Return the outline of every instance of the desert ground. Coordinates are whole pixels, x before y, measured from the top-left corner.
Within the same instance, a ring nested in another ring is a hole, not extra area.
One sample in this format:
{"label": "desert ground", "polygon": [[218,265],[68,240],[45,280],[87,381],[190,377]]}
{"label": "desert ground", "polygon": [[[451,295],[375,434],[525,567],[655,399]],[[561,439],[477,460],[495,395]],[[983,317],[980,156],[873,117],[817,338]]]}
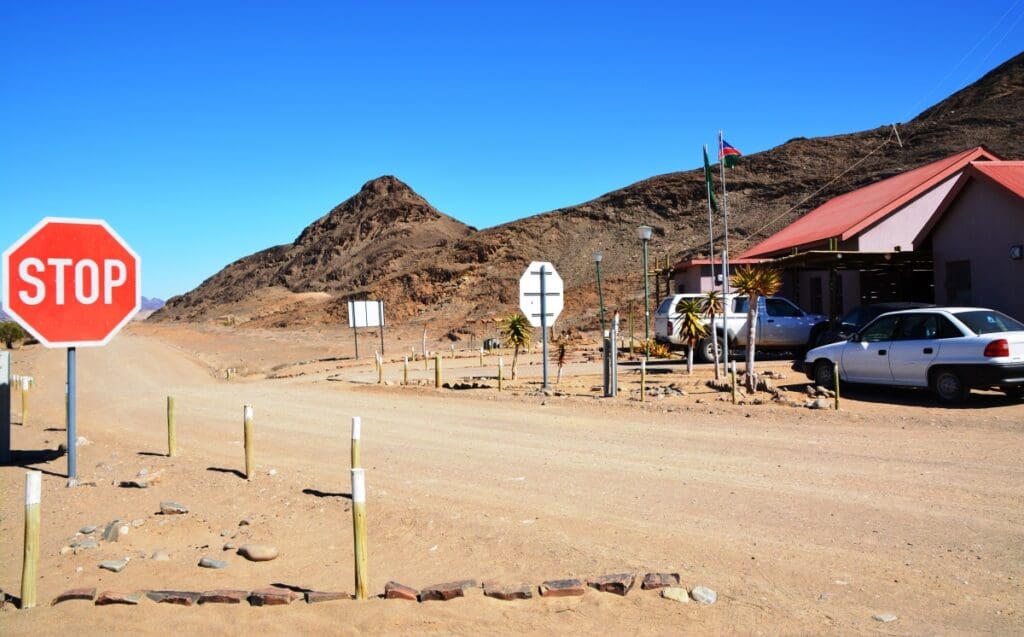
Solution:
{"label": "desert ground", "polygon": [[[8,602],[0,612],[0,632],[6,635],[165,633],[220,634],[552,634],[1022,634],[1024,630],[1024,405],[978,391],[964,408],[941,407],[924,392],[851,388],[838,410],[813,410],[771,400],[735,405],[704,384],[712,369],[703,365],[690,377],[682,364],[652,366],[651,387],[675,384],[686,395],[638,399],[636,367],[622,364],[618,398],[599,398],[600,368],[593,347],[575,346],[552,395],[539,393],[539,354],[525,354],[518,379],[497,392],[495,354],[484,361],[469,349],[443,363],[445,381],[475,380],[489,387],[459,391],[433,388],[433,371],[414,361],[408,386],[402,386],[402,355],[419,346],[419,334],[388,335],[383,385],[372,366],[373,335],[361,338],[362,360],[354,361],[350,333],[339,329],[262,330],[133,323],[106,347],[79,351],[79,478],[86,485],[66,489],[66,458],[54,451],[64,439],[64,351],[31,346],[12,351],[14,372],[35,376],[27,422],[21,424],[20,393],[12,395],[13,444],[19,462],[0,468],[0,587],[11,597],[20,591],[25,468],[44,471],[38,608],[20,610]],[[677,572],[688,589],[700,584],[718,592],[716,604],[680,603],[636,587],[624,597],[589,589],[582,597],[497,601],[474,589],[451,601],[352,600],[270,607],[218,604],[184,607],[144,600],[137,606],[96,606],[86,601],[49,602],[68,588],[91,587],[101,591],[245,589],[275,585],[322,591],[353,591],[353,559],[349,469],[350,417],[362,417],[362,459],[366,469],[370,592],[378,595],[391,579],[416,588],[468,578],[516,584],[626,572]],[[130,521],[130,532],[119,541],[70,552],[80,527]],[[254,405],[257,471],[252,481],[242,478],[242,404]],[[806,382],[782,360],[759,363],[786,376],[775,383],[800,406]],[[222,547],[228,542],[271,544],[281,553],[274,561],[253,563]],[[168,394],[176,398],[178,454],[167,458],[165,404]],[[118,486],[143,472],[160,477],[145,489]],[[131,561],[119,574],[97,568],[99,561],[128,557]],[[163,500],[182,502],[187,515],[158,515]],[[196,566],[204,556],[228,561],[219,571]],[[155,550],[169,554],[167,562],[152,559]],[[447,342],[428,345],[450,355]],[[887,624],[873,618],[885,614],[897,616]]]}

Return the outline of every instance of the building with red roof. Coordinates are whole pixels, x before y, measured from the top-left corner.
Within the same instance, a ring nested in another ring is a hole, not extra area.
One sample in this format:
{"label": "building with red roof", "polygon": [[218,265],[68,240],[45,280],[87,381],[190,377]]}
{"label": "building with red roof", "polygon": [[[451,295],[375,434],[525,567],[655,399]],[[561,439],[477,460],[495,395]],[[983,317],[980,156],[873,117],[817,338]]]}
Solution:
{"label": "building with red roof", "polygon": [[977,305],[997,309],[1019,319],[1024,318],[1024,162],[1019,161],[973,162],[957,180],[928,222],[922,227],[914,241],[932,253],[934,269],[934,291],[936,304]]}

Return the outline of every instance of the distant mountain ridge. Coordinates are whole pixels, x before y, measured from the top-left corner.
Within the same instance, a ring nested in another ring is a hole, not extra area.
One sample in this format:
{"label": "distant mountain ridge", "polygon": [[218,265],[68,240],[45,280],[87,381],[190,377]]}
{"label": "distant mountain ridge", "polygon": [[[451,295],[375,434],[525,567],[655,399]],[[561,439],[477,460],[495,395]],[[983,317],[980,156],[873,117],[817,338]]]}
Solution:
{"label": "distant mountain ridge", "polygon": [[[705,188],[701,169],[652,177],[578,205],[547,212],[479,231],[439,212],[399,180],[388,175],[366,183],[359,192],[310,225],[292,244],[270,248],[234,262],[187,294],[172,298],[151,320],[207,320],[228,313],[254,325],[288,326],[341,321],[346,297],[384,298],[390,318],[457,327],[486,322],[516,310],[519,276],[529,260],[551,260],[566,282],[566,307],[559,326],[596,325],[593,251],[602,251],[608,308],[622,308],[642,290],[636,227],[646,223],[654,228],[650,254],[676,258],[706,252],[708,229]],[[736,254],[834,196],[980,144],[1006,159],[1024,159],[1024,54],[1020,54],[898,128],[898,137],[890,125],[857,133],[808,139],[799,137],[770,150],[749,155],[728,172],[731,249]],[[835,179],[827,188],[794,209],[796,203]]]}

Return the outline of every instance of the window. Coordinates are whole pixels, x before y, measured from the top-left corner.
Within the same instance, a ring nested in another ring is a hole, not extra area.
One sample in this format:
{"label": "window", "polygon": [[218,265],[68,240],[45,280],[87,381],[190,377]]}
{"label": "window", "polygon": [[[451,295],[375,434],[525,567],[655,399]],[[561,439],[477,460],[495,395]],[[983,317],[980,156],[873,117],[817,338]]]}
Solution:
{"label": "window", "polygon": [[979,335],[998,332],[1024,330],[1024,324],[1000,312],[989,310],[977,310],[973,311],[960,312],[953,315],[974,332]]}
{"label": "window", "polygon": [[749,305],[749,301],[748,297],[736,297],[733,302],[733,313],[744,314],[748,312]]}
{"label": "window", "polygon": [[765,300],[766,308],[766,312],[769,316],[778,317],[802,317],[804,312],[786,300],[777,298],[769,298]]}
{"label": "window", "polygon": [[892,340],[892,334],[899,318],[898,316],[885,316],[869,324],[860,334],[860,340],[866,342],[879,342]]}
{"label": "window", "polygon": [[895,340],[926,340],[936,338],[938,334],[938,325],[937,316],[932,314],[924,314],[920,315],[903,315],[900,317],[899,326],[896,332]]}
{"label": "window", "polygon": [[963,332],[949,320],[945,317],[940,315],[936,315],[938,322],[938,333],[937,338],[943,339],[952,338],[958,338],[964,336]]}
{"label": "window", "polygon": [[655,313],[665,315],[669,314],[671,310],[674,297],[668,297],[663,300],[658,308]]}

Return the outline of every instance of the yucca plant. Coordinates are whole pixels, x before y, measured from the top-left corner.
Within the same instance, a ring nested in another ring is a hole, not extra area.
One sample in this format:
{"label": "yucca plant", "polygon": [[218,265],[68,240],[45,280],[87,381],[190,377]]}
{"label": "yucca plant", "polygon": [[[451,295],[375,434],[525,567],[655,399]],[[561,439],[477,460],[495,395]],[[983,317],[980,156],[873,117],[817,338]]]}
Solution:
{"label": "yucca plant", "polygon": [[[724,324],[725,318],[723,314],[723,305],[722,294],[713,289],[706,292],[701,300],[701,308],[703,316],[709,319],[710,325],[714,328],[717,316],[722,314],[723,326],[723,332],[727,331]],[[719,357],[719,352],[718,339],[717,336],[712,338],[713,357],[715,362],[714,369],[714,376],[717,381],[720,377],[720,370],[718,365]]]}
{"label": "yucca plant", "polygon": [[[703,300],[692,298],[682,298],[677,304],[675,310],[680,316],[680,335],[687,345],[687,374],[693,374],[693,355],[694,349],[700,341],[708,332],[703,320]],[[717,372],[717,362],[715,366]]]}
{"label": "yucca plant", "polygon": [[501,332],[505,346],[513,348],[513,357],[511,371],[511,380],[515,380],[517,376],[517,369],[518,355],[521,348],[529,348],[532,338],[532,327],[526,317],[520,313],[508,316],[501,321]]}
{"label": "yucca plant", "polygon": [[773,268],[757,266],[747,266],[738,269],[736,273],[732,278],[732,285],[738,292],[749,297],[747,323],[746,373],[748,390],[752,392],[756,390],[757,382],[754,370],[756,325],[757,325],[758,301],[761,297],[766,297],[775,294],[781,286],[781,275],[779,271]]}

